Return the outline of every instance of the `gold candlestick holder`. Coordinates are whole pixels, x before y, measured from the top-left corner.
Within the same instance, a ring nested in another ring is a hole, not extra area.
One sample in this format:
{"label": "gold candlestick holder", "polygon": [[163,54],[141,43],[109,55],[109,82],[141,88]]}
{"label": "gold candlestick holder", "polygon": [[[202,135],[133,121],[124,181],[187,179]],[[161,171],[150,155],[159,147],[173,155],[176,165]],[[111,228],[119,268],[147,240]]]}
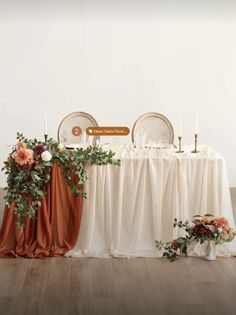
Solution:
{"label": "gold candlestick holder", "polygon": [[48,134],[44,134],[44,139],[46,143],[48,139]]}
{"label": "gold candlestick holder", "polygon": [[183,153],[184,151],[182,149],[182,136],[179,136],[178,139],[179,144],[179,148],[177,152],[176,150],[176,153]]}
{"label": "gold candlestick holder", "polygon": [[198,145],[198,134],[194,134],[195,139],[195,143],[194,150],[190,152],[195,153],[199,153],[199,150],[197,149]]}

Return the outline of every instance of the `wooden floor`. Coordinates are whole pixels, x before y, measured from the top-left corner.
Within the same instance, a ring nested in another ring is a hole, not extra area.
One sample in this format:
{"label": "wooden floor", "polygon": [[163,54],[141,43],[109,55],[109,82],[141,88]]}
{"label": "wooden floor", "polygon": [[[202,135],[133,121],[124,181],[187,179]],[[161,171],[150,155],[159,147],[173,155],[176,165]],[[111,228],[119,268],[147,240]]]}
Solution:
{"label": "wooden floor", "polygon": [[[125,259],[51,258],[42,260],[16,259],[0,259],[0,315],[6,315],[93,315],[180,315],[205,315],[221,315],[236,314],[236,258],[218,258],[213,262],[206,262],[199,258],[189,258],[181,257],[178,261],[171,263],[163,259],[149,258]],[[236,194],[234,190],[232,199],[235,207],[236,203]]]}
{"label": "wooden floor", "polygon": [[0,315],[30,315],[37,314],[58,315],[87,314],[94,315],[98,314],[105,315],[117,314],[122,315],[171,314],[175,315],[182,314],[211,315],[236,314],[236,258],[221,258],[214,262],[207,262],[197,258],[182,258],[174,263],[170,263],[162,259],[84,259],[51,258],[43,260],[32,260],[22,259],[0,260]]}

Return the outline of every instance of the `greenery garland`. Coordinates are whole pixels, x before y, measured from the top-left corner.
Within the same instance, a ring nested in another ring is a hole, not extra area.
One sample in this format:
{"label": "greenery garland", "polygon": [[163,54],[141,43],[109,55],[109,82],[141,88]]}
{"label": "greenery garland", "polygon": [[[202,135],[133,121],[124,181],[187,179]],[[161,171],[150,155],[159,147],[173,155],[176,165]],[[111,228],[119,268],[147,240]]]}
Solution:
{"label": "greenery garland", "polygon": [[[86,183],[88,177],[86,165],[106,165],[108,164],[119,165],[120,161],[114,158],[115,153],[110,150],[105,152],[100,146],[90,146],[85,149],[81,148],[73,150],[66,149],[63,144],[50,139],[45,142],[25,138],[23,134],[17,132],[17,137],[18,143],[13,148],[9,156],[2,169],[7,176],[7,193],[5,197],[6,204],[9,206],[14,202],[14,212],[16,216],[16,224],[18,228],[23,228],[25,217],[29,217],[33,219],[37,218],[37,210],[41,205],[41,201],[47,192],[47,185],[51,179],[51,168],[56,161],[62,167],[64,176],[69,186],[74,194],[79,197],[81,196],[86,198],[86,192],[80,188],[80,184]],[[78,180],[75,182],[75,175],[77,175]]]}
{"label": "greenery garland", "polygon": [[215,245],[221,244],[232,241],[236,235],[236,231],[231,227],[228,221],[225,217],[215,217],[211,214],[205,214],[204,216],[198,215],[194,215],[192,221],[184,220],[186,221],[178,221],[175,217],[173,227],[177,227],[185,231],[185,237],[179,237],[169,242],[156,241],[156,246],[159,250],[163,251],[163,256],[172,262],[177,259],[180,254],[187,254],[187,246],[193,243],[198,243],[202,244],[206,241],[211,241],[215,243]]}

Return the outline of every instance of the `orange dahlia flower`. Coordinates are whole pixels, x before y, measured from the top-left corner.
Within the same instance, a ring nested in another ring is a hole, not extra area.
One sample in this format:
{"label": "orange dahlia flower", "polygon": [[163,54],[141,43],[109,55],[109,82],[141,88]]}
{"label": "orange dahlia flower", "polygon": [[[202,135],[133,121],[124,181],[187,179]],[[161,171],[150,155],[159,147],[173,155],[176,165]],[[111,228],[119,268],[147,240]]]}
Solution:
{"label": "orange dahlia flower", "polygon": [[29,165],[33,164],[34,160],[33,159],[33,155],[32,151],[24,148],[20,148],[15,152],[13,157],[15,160],[17,164],[21,165],[21,166],[25,164],[29,164]]}

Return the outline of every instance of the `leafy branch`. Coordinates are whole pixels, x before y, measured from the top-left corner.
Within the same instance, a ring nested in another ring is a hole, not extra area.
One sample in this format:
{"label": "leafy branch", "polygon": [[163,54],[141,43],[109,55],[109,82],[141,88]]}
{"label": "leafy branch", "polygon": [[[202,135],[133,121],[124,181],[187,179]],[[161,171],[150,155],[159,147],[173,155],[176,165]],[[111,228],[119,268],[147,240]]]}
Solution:
{"label": "leafy branch", "polygon": [[[47,185],[51,179],[51,170],[54,163],[58,163],[61,168],[68,185],[76,196],[86,198],[86,191],[85,193],[82,186],[88,180],[88,176],[86,168],[87,165],[106,165],[108,164],[119,165],[120,161],[114,158],[115,153],[111,151],[105,151],[100,147],[89,147],[84,150],[82,148],[74,150],[60,149],[59,144],[52,139],[46,141],[39,141],[36,139],[26,139],[22,133],[17,133],[18,144],[13,149],[2,169],[7,176],[7,192],[5,197],[6,205],[14,204],[14,212],[16,216],[16,221],[17,227],[22,228],[24,225],[24,221],[27,216],[34,220],[37,216],[37,210],[41,205],[41,201],[47,192]],[[22,155],[32,155],[32,159],[30,163],[19,161],[15,156],[21,148],[23,150]],[[41,156],[46,152],[46,159]]]}

